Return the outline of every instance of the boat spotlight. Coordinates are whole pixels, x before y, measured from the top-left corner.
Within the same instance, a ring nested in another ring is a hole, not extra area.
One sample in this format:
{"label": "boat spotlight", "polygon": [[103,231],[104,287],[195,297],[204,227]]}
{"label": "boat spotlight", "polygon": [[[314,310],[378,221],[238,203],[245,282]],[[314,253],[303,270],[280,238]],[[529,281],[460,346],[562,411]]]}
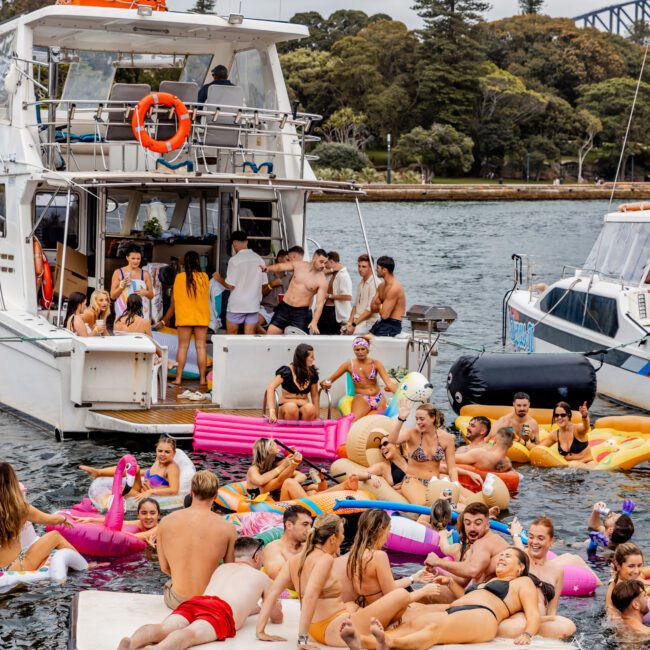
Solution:
{"label": "boat spotlight", "polygon": [[152,6],[150,5],[139,4],[138,6],[137,4],[137,11],[138,15],[144,17],[151,16],[152,14]]}
{"label": "boat spotlight", "polygon": [[244,16],[241,14],[240,14],[233,13],[229,14],[228,19],[229,24],[234,25],[242,24],[243,22]]}

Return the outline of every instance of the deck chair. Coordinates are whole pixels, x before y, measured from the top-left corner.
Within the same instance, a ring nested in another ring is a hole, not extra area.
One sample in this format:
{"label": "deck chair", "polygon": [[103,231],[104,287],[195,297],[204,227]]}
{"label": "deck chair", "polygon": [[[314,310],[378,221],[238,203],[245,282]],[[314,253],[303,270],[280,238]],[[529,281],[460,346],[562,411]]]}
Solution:
{"label": "deck chair", "polygon": [[132,111],[140,100],[151,92],[151,88],[149,84],[133,84],[117,83],[113,85],[109,99],[110,102],[122,102],[123,105],[109,104],[108,123],[105,137],[106,141],[135,141],[135,136],[131,127]]}
{"label": "deck chair", "polygon": [[[237,111],[232,108],[225,109],[230,115],[224,115],[219,113],[214,120],[214,114],[206,116],[205,124],[207,127],[204,141],[204,145],[219,147],[237,147],[240,143],[242,126],[235,123],[235,116],[231,114]],[[237,86],[211,85],[208,90],[207,105],[206,110],[211,110],[212,106],[223,106],[234,107],[243,106],[244,96],[242,88]]]}
{"label": "deck chair", "polygon": [[[199,89],[197,84],[193,82],[184,82],[162,81],[159,87],[159,91],[171,94],[177,97],[186,104],[196,104],[198,97],[198,93]],[[174,136],[178,128],[175,116],[168,117],[168,113],[158,112],[156,140],[167,140]]]}

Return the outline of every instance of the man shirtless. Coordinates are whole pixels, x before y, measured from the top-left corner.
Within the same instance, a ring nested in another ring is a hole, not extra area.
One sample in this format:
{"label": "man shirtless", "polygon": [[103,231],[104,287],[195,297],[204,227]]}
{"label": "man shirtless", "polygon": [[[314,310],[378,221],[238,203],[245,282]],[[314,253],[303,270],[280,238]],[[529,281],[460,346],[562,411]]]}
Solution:
{"label": "man shirtless", "polygon": [[[459,562],[439,558],[435,553],[430,553],[425,560],[426,567],[430,571],[440,568],[450,573],[461,585],[467,585],[471,581],[477,584],[488,581],[495,576],[496,563],[497,557],[508,545],[505,539],[489,530],[490,523],[488,507],[484,504],[472,501],[465,509],[462,515],[462,529],[461,534],[469,545],[469,549]],[[449,590],[449,599],[441,602],[452,602],[454,598]]]}
{"label": "man shirtless", "polygon": [[265,572],[273,581],[291,557],[301,552],[312,526],[312,517],[310,513],[305,507],[298,505],[292,505],[285,510],[283,517],[284,532],[281,538],[272,542],[265,547],[263,553],[263,566]]}
{"label": "man shirtless", "polygon": [[[161,623],[141,626],[132,637],[121,640],[118,650],[134,650],[155,643],[158,649],[181,650],[202,644],[233,637],[250,615],[259,612],[258,600],[266,595],[273,582],[260,570],[263,541],[248,537],[241,537],[234,544],[234,562],[219,566],[214,572],[202,595],[190,599],[178,607]],[[271,622],[282,623],[281,601],[277,600],[271,614]]]}
{"label": "man shirtless", "polygon": [[648,600],[644,584],[641,580],[618,581],[612,592],[612,602],[620,614],[620,621],[617,621],[619,633],[625,637],[627,641],[645,639],[650,638],[650,628],[643,623],[644,616],[649,612]]}
{"label": "man shirtless", "polygon": [[401,322],[406,310],[405,292],[403,286],[393,275],[395,263],[392,257],[382,256],[377,259],[377,275],[384,281],[377,287],[377,291],[372,303],[372,311],[380,314],[380,318],[370,330],[371,334],[378,336],[389,336],[393,337],[401,333]]}
{"label": "man shirtless", "polygon": [[234,544],[237,537],[235,526],[225,521],[219,514],[211,512],[211,506],[219,488],[218,477],[208,470],[200,470],[192,477],[191,488],[192,503],[190,507],[170,514],[163,518],[158,527],[157,538],[157,550],[161,570],[170,577],[164,587],[165,604],[172,610],[190,598],[203,594],[212,575],[221,562],[233,562],[234,554]]}
{"label": "man shirtless", "polygon": [[[273,273],[292,272],[292,277],[282,302],[279,303],[275,310],[267,331],[269,335],[281,335],[287,327],[293,326],[307,333],[310,329],[312,334],[319,334],[317,323],[321,315],[328,291],[328,283],[324,271],[327,260],[327,253],[322,249],[316,249],[310,262],[295,260],[264,267],[264,271]],[[316,294],[316,305],[313,315],[310,306]]]}
{"label": "man shirtless", "polygon": [[491,422],[488,417],[478,416],[471,419],[467,427],[466,438],[469,443],[456,449],[456,457],[463,455],[470,451],[477,449],[484,448],[488,446],[486,442],[491,430]]}
{"label": "man shirtless", "polygon": [[507,455],[509,449],[512,447],[514,434],[510,428],[501,427],[496,433],[494,437],[495,445],[487,445],[477,446],[461,454],[457,454],[458,459],[465,465],[471,465],[482,469],[500,471],[507,471],[512,468],[512,464]]}
{"label": "man shirtless", "polygon": [[[530,399],[529,395],[523,392],[518,392],[514,394],[513,403],[513,411],[499,418],[492,426],[492,431],[496,432],[503,427],[510,427],[514,432],[514,440],[523,444],[530,449],[540,443],[539,434],[539,426],[535,419],[528,415],[530,407]],[[489,436],[488,441],[492,439],[493,436]]]}

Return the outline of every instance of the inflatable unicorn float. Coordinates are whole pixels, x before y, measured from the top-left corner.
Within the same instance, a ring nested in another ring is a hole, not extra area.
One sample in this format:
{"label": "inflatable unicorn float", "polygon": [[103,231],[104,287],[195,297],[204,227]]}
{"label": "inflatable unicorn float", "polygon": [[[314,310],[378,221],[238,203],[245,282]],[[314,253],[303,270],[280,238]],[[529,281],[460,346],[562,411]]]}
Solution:
{"label": "inflatable unicorn float", "polygon": [[135,536],[140,530],[136,525],[124,524],[125,503],[124,498],[133,487],[139,468],[136,460],[132,455],[128,454],[121,458],[116,467],[112,487],[112,494],[106,514],[102,515],[87,498],[71,508],[59,511],[70,519],[90,517],[98,521],[84,523],[75,521],[73,528],[62,526],[48,527],[48,530],[56,530],[83,554],[96,557],[120,557],[143,551],[147,545],[145,541]]}

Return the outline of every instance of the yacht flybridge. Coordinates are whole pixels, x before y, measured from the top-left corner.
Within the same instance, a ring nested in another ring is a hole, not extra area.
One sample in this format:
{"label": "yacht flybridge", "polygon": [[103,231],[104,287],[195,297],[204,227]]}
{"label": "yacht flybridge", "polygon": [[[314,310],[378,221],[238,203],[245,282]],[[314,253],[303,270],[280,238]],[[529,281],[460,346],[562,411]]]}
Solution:
{"label": "yacht flybridge", "polygon": [[[354,185],[316,181],[305,151],[316,115],[299,113],[288,97],[275,44],[308,35],[305,27],[287,23],[164,11],[164,2],[145,0],[137,6],[100,0],[72,0],[17,17],[0,25],[0,360],[0,403],[36,418],[58,435],[95,430],[184,433],[192,430],[195,404],[180,405],[162,379],[156,391],[153,342],[145,336],[77,338],[61,326],[65,299],[72,290],[108,289],[113,271],[123,264],[124,245],[134,241],[143,247],[145,259],[153,270],[182,258],[187,249],[197,250],[209,268],[224,272],[231,252],[227,243],[232,230],[245,228],[256,251],[270,260],[279,248],[306,243],[307,199],[311,191],[359,193]],[[206,408],[260,409],[264,387],[278,366],[288,361],[300,337],[234,337],[213,335],[214,390]],[[311,337],[322,372],[329,372],[350,354],[348,337]],[[379,342],[377,352],[391,366],[404,366],[408,340],[392,339]],[[205,103],[198,102],[198,92],[217,63],[228,67],[231,86],[211,85]],[[53,286],[44,287],[34,268],[38,241],[53,276]],[[162,235],[144,233],[144,223],[154,214],[162,225]]]}
{"label": "yacht flybridge", "polygon": [[505,300],[507,311],[504,316],[513,350],[525,352],[557,352],[564,351],[585,353],[598,370],[598,392],[613,401],[650,411],[650,204],[623,204],[617,211],[605,215],[604,225],[582,269],[565,267],[561,279],[548,286],[533,284],[533,268],[529,259],[525,271],[522,256],[514,255],[516,281],[515,288]]}

